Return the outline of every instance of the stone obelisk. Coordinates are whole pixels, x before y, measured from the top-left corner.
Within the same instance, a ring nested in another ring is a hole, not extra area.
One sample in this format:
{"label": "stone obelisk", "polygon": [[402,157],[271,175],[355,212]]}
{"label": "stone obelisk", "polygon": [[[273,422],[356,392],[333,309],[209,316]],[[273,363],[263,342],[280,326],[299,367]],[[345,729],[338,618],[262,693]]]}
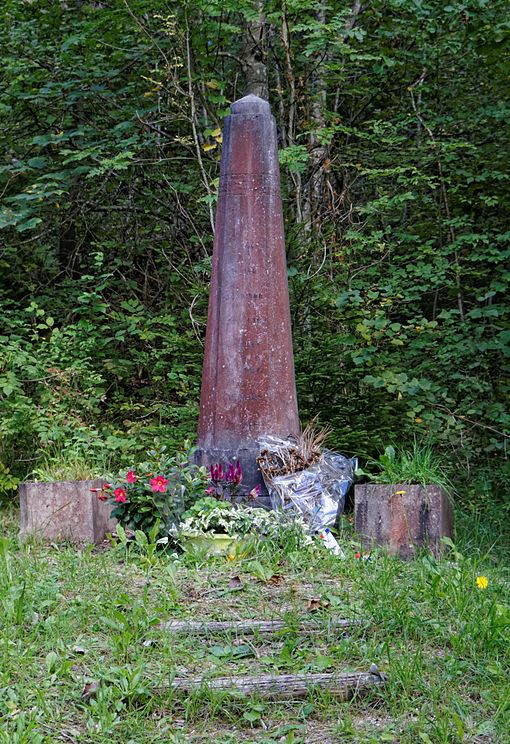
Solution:
{"label": "stone obelisk", "polygon": [[224,124],[223,140],[212,271],[200,406],[197,459],[204,464],[236,462],[239,458],[243,469],[243,491],[248,492],[257,484],[265,491],[256,460],[259,450],[256,440],[259,435],[270,434],[284,437],[300,433],[295,382],[280,183],[275,120],[266,101],[252,94],[234,102]]}

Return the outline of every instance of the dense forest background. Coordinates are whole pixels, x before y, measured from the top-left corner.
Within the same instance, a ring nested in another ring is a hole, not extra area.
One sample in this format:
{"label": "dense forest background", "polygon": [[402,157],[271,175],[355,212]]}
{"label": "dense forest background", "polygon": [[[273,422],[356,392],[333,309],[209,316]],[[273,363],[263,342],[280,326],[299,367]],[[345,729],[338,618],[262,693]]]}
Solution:
{"label": "dense forest background", "polygon": [[48,458],[84,456],[94,463],[129,464],[158,438],[172,447],[195,435],[223,120],[232,101],[250,91],[267,96],[278,124],[299,405],[303,421],[317,415],[334,429],[331,444],[346,454],[372,458],[388,443],[431,442],[452,469],[463,504],[476,508],[489,501],[508,509],[508,372],[509,312],[507,131],[508,107],[503,100],[510,15],[505,0],[266,0],[171,0],[3,0],[0,9],[2,84],[0,92],[0,344],[0,487],[5,490]]}

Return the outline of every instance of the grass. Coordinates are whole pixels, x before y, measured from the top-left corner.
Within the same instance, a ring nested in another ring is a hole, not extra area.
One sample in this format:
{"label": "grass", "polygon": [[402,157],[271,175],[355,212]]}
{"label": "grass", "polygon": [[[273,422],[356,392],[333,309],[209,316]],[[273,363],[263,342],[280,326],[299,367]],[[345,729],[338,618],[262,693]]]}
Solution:
{"label": "grass", "polygon": [[107,455],[96,455],[94,459],[95,465],[91,465],[91,459],[89,454],[80,451],[64,450],[56,447],[47,453],[29,475],[27,480],[43,482],[90,480],[106,476],[111,470],[112,463]]}
{"label": "grass", "polygon": [[[3,533],[0,539],[0,743],[13,744],[67,742],[179,743],[196,742],[330,742],[436,744],[444,742],[502,743],[510,741],[509,565],[503,545],[493,550],[467,525],[446,559],[438,561],[425,554],[408,564],[379,552],[367,560],[355,560],[356,544],[347,528],[339,539],[349,558],[337,560],[319,545],[311,552],[265,547],[255,554],[233,560],[203,557],[200,553],[171,556],[117,546],[82,550],[69,546],[18,545],[18,513],[10,508],[0,513]],[[185,699],[173,698],[163,687],[172,676],[212,675],[348,670],[366,671],[373,661],[390,677],[385,688],[348,703],[314,691],[305,701],[271,702],[200,692]],[[173,636],[158,629],[159,622],[171,619],[254,619],[286,618],[288,629],[270,637],[221,635],[214,637]],[[324,622],[324,632],[312,635],[298,630],[299,619],[309,615],[310,599],[321,599],[315,617]],[[333,615],[366,620],[346,636],[327,630],[327,618]],[[487,575],[490,584],[484,592],[475,587],[478,574]],[[90,682],[99,685],[94,695],[81,697]]]}
{"label": "grass", "polygon": [[398,484],[413,483],[425,485],[435,484],[442,487],[446,492],[451,494],[454,489],[443,464],[437,457],[430,444],[419,442],[415,440],[412,449],[396,449],[392,446],[388,446],[378,460],[369,464],[380,471],[370,475],[370,479],[375,482],[390,484]]}

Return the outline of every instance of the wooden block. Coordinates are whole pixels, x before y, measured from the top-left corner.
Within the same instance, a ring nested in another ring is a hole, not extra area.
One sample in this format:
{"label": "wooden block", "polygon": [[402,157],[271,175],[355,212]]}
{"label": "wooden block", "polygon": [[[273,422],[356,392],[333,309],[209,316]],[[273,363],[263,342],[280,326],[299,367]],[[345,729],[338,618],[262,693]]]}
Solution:
{"label": "wooden block", "polygon": [[200,677],[176,678],[169,685],[171,690],[188,694],[202,690],[217,691],[237,694],[254,695],[262,699],[299,699],[307,696],[312,689],[328,690],[331,694],[346,700],[365,693],[369,690],[381,685],[386,681],[385,675],[381,674],[374,663],[369,672],[359,673],[328,673],[276,675],[263,675],[256,677],[242,676],[236,677],[204,678]]}
{"label": "wooden block", "polygon": [[[226,632],[239,635],[275,633],[286,629],[290,629],[288,624],[283,620],[255,620],[225,621],[207,621],[173,620],[161,624],[161,630],[177,633],[204,635]],[[299,631],[312,632],[326,632],[332,630],[344,630],[348,628],[361,626],[362,621],[336,618],[329,618],[323,622],[308,620],[300,622],[298,626]]]}
{"label": "wooden block", "polygon": [[453,537],[453,511],[448,495],[438,486],[433,485],[383,484],[363,484],[355,486],[355,530],[360,536],[362,541],[369,546],[375,544],[388,547],[390,554],[406,559],[413,558],[418,547],[428,549],[437,556],[443,548],[441,537]]}
{"label": "wooden block", "polygon": [[101,479],[82,481],[70,481],[37,483],[29,482],[21,484],[19,490],[20,503],[21,539],[33,536],[47,542],[69,541],[78,544],[88,544],[101,542],[107,533],[115,530],[116,520],[110,518],[112,505],[98,500],[97,493],[92,493],[90,489],[103,487],[105,481]]}

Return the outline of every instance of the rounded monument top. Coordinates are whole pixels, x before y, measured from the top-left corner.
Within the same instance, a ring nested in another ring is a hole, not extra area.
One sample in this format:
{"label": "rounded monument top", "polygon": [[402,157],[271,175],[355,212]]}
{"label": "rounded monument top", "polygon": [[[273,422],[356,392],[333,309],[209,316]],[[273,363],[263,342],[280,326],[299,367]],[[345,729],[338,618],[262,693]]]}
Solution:
{"label": "rounded monument top", "polygon": [[231,106],[231,114],[264,114],[269,115],[271,111],[269,103],[263,99],[253,94],[250,94],[234,102]]}

